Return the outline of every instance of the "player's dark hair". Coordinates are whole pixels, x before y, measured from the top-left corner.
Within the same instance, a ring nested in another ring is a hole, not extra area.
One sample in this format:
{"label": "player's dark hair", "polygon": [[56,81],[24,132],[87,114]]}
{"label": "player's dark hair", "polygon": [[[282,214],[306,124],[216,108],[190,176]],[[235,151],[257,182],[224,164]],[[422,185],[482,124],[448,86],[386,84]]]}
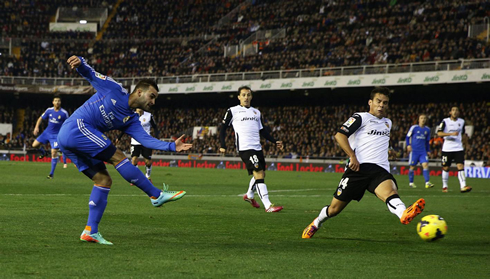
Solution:
{"label": "player's dark hair", "polygon": [[241,90],[245,89],[250,91],[252,94],[254,93],[250,87],[248,86],[242,86],[238,88],[237,95],[240,95]]}
{"label": "player's dark hair", "polygon": [[56,94],[53,96],[53,100],[57,98],[59,98],[61,101],[61,99],[60,95]]}
{"label": "player's dark hair", "polygon": [[371,92],[370,96],[370,100],[373,100],[375,95],[377,94],[381,94],[387,96],[389,99],[391,94],[391,93],[389,88],[385,87],[375,87]]}
{"label": "player's dark hair", "polygon": [[157,83],[153,80],[149,79],[141,79],[136,85],[134,90],[132,91],[134,92],[138,89],[147,90],[150,86],[156,89],[157,93],[159,90]]}

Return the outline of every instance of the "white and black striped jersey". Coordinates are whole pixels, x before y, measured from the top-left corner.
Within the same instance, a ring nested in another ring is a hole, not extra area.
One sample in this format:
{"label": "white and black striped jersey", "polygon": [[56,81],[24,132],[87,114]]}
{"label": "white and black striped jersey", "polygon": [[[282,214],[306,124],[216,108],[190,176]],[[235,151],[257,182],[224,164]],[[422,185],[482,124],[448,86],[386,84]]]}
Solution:
{"label": "white and black striped jersey", "polygon": [[453,120],[450,118],[444,118],[437,128],[437,132],[442,132],[446,133],[459,132],[458,136],[445,136],[443,145],[442,150],[444,152],[450,152],[463,151],[464,149],[462,141],[462,136],[465,132],[465,121],[459,117],[457,120]]}
{"label": "white and black striped jersey", "polygon": [[[263,128],[263,125],[260,111],[253,107],[249,107],[249,108],[238,105],[228,109],[222,122],[225,128],[232,125],[235,132],[235,143],[238,151],[253,150],[261,151],[262,149],[260,138],[260,132]],[[225,149],[224,138],[221,141],[221,147]]]}
{"label": "white and black striped jersey", "polygon": [[[151,131],[151,127],[155,127],[156,130],[156,124],[153,118],[151,113],[144,111],[144,112],[139,118],[141,124],[143,128],[148,135],[150,135]],[[131,138],[131,145],[142,145],[138,141],[133,138]]]}
{"label": "white and black striped jersey", "polygon": [[372,163],[384,168],[389,172],[390,168],[388,158],[388,154],[390,135],[392,124],[391,120],[387,118],[379,118],[367,112],[360,113],[356,113],[351,117],[339,128],[338,132],[339,132],[347,136],[351,147],[355,152],[355,154],[360,164],[367,163]]}

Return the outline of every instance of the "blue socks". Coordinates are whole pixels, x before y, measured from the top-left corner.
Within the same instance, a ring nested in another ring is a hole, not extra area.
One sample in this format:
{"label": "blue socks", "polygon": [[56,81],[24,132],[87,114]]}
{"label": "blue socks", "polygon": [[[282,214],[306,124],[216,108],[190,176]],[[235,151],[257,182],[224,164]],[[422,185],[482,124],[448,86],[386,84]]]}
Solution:
{"label": "blue socks", "polygon": [[129,160],[126,158],[118,163],[115,167],[122,177],[127,181],[134,184],[143,191],[150,197],[158,198],[160,196],[161,190],[153,186],[153,185],[138,168],[131,164]]}
{"label": "blue socks", "polygon": [[426,183],[430,181],[429,169],[424,169],[423,171],[423,175],[425,179],[425,181]]}
{"label": "blue socks", "polygon": [[53,176],[54,175],[54,171],[55,171],[58,160],[58,158],[52,158],[51,163],[52,167],[51,165],[51,169],[50,176]]}
{"label": "blue socks", "polygon": [[42,156],[45,156],[46,154],[46,152],[43,146],[42,145],[39,149],[40,152]]}
{"label": "blue socks", "polygon": [[67,164],[67,158],[65,154],[63,152],[62,157],[63,164]]}
{"label": "blue socks", "polygon": [[413,183],[414,179],[414,170],[410,169],[409,172],[409,183]]}
{"label": "blue socks", "polygon": [[90,230],[90,234],[98,233],[98,226],[106,207],[107,203],[107,199],[110,189],[111,188],[106,188],[94,185],[90,198],[89,203],[89,213],[86,230]]}

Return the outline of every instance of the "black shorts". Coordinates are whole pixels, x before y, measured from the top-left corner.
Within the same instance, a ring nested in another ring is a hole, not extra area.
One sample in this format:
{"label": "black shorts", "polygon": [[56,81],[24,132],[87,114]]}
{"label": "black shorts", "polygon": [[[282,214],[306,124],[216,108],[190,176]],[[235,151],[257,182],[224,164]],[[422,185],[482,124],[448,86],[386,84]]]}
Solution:
{"label": "black shorts", "polygon": [[146,159],[151,160],[152,154],[152,149],[147,148],[141,145],[131,145],[131,157],[138,157],[141,155]]}
{"label": "black shorts", "polygon": [[446,167],[450,167],[453,160],[457,163],[455,164],[464,164],[464,151],[457,151],[453,152],[444,152],[440,153],[442,154],[441,160],[442,162],[442,166]]}
{"label": "black shorts", "polygon": [[264,170],[266,169],[266,165],[264,157],[263,152],[261,149],[260,151],[254,150],[247,150],[245,151],[239,151],[239,154],[242,160],[246,165],[249,175],[253,174],[253,171],[257,171]]}
{"label": "black shorts", "polygon": [[397,183],[393,175],[378,165],[369,163],[360,164],[360,170],[356,172],[348,168],[344,174],[334,195],[334,197],[342,201],[349,202],[352,200],[360,201],[362,198],[366,190],[374,194],[375,189],[383,182],[386,180],[393,180],[398,189]]}

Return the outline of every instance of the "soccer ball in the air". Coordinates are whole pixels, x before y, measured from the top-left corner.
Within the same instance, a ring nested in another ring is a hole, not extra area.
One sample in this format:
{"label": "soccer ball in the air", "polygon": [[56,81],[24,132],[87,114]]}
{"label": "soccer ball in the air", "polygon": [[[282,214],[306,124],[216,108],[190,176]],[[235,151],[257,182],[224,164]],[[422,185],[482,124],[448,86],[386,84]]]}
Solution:
{"label": "soccer ball in the air", "polygon": [[437,215],[427,215],[421,219],[417,226],[417,232],[421,238],[425,241],[434,241],[440,239],[444,237],[447,231],[447,225],[444,219]]}

